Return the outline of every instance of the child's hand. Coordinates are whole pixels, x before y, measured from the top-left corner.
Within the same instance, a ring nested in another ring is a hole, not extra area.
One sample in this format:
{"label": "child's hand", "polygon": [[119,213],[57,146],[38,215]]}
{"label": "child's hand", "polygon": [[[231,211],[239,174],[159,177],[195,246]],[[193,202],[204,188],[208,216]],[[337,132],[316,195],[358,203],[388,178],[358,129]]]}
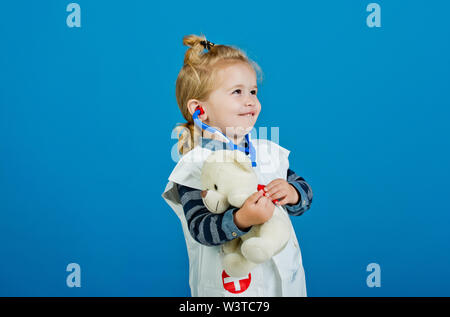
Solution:
{"label": "child's hand", "polygon": [[241,230],[249,227],[255,225],[261,224],[269,220],[272,216],[275,209],[275,206],[269,198],[265,197],[263,191],[261,190],[249,196],[242,207],[235,213],[234,218],[236,224]]}
{"label": "child's hand", "polygon": [[266,194],[268,198],[272,200],[277,199],[279,205],[292,204],[297,204],[299,200],[299,196],[297,190],[290,184],[284,179],[279,178],[272,181],[267,185],[265,187]]}

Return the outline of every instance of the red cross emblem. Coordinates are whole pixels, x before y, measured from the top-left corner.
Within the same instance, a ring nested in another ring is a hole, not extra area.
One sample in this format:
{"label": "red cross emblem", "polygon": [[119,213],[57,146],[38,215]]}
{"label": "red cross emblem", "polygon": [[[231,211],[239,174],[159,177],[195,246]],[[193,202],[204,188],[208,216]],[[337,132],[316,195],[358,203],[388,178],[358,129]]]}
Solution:
{"label": "red cross emblem", "polygon": [[237,278],[231,277],[223,270],[222,275],[222,280],[225,291],[226,290],[234,294],[242,293],[243,292],[247,290],[250,285],[251,281],[251,275],[249,272],[248,276],[244,277]]}

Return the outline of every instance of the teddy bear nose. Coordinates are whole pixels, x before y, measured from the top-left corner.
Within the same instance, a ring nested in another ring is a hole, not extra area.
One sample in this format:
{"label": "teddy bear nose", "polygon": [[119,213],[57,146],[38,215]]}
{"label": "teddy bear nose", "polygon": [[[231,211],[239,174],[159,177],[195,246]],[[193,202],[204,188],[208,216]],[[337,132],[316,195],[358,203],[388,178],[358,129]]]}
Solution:
{"label": "teddy bear nose", "polygon": [[207,190],[203,190],[201,193],[202,198],[205,198],[207,194]]}

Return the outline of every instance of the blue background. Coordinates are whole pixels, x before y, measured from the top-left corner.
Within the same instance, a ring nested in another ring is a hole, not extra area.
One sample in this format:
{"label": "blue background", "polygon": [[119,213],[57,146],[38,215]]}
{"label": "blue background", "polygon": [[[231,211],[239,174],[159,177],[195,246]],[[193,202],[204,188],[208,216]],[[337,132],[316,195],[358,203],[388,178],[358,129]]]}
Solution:
{"label": "blue background", "polygon": [[[369,28],[366,23],[368,1],[177,1],[76,1],[81,7],[81,28],[69,28],[66,23],[68,1],[1,2],[0,20],[0,296],[188,296],[188,258],[179,220],[161,197],[174,163],[169,153],[175,142],[170,133],[177,122],[184,122],[175,100],[175,82],[187,48],[181,44],[186,34],[205,34],[211,42],[238,46],[262,67],[265,76],[258,93],[263,108],[256,127],[280,127],[280,144],[291,151],[291,168],[310,183],[315,194],[311,209],[293,221],[301,246],[309,296],[450,296],[449,202],[450,36],[449,1],[377,1],[381,7],[381,28]],[[66,286],[66,265],[73,262],[81,265],[81,289]],[[381,288],[369,288],[366,284],[368,263],[378,263],[381,268]]]}

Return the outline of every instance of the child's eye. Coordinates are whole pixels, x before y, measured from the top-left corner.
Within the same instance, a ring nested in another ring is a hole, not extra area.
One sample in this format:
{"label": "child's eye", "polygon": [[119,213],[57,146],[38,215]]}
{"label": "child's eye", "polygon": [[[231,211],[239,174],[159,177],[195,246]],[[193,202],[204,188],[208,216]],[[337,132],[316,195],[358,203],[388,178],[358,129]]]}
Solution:
{"label": "child's eye", "polygon": [[[255,95],[257,94],[257,91],[256,90],[252,90],[252,94]],[[238,89],[233,92],[233,93],[237,92],[241,92],[241,89]]]}

